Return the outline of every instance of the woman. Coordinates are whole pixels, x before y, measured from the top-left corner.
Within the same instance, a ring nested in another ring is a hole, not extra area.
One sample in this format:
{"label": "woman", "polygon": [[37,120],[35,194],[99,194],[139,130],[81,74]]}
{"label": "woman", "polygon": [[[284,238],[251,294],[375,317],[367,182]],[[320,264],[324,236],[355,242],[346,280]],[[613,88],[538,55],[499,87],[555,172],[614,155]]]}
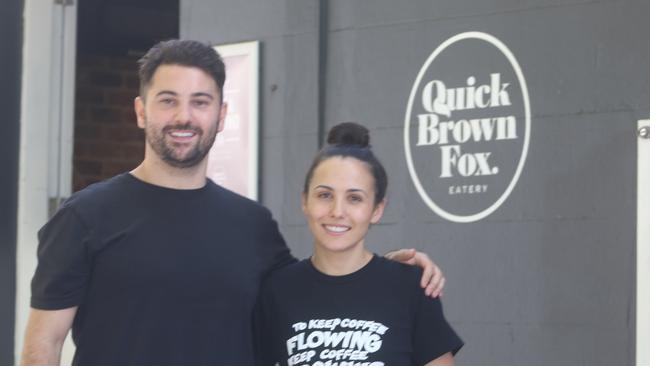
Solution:
{"label": "woman", "polygon": [[387,177],[384,169],[370,149],[368,130],[354,122],[336,125],[329,133],[327,146],[317,154],[306,176],[302,200],[302,208],[314,238],[314,251],[311,258],[274,272],[263,285],[256,312],[257,350],[259,365],[279,365],[345,366],[454,365],[452,355],[460,349],[462,342],[444,319],[440,301],[426,297],[418,286],[420,270],[379,257],[366,249],[364,240],[370,226],[380,220],[386,204]]}

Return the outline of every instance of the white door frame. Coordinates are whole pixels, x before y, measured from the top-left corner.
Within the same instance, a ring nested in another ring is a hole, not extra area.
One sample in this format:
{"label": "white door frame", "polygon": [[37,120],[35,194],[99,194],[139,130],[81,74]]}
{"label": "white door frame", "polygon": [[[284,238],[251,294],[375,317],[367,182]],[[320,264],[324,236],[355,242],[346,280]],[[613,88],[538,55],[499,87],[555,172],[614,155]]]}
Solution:
{"label": "white door frame", "polygon": [[[22,76],[20,160],[19,178],[16,271],[15,364],[19,365],[26,323],[29,311],[30,284],[36,265],[37,231],[48,219],[51,204],[70,194],[71,190],[74,113],[74,72],[76,64],[76,29],[77,7],[72,0],[26,0],[24,4],[24,26]],[[62,364],[71,364],[70,345],[65,345],[62,357]]]}
{"label": "white door frame", "polygon": [[650,119],[638,121],[639,138],[637,144],[637,160],[638,164],[637,173],[637,250],[636,305],[636,366],[650,365],[650,188],[650,136],[645,138],[641,137],[642,128],[646,128],[646,133],[650,135]]}

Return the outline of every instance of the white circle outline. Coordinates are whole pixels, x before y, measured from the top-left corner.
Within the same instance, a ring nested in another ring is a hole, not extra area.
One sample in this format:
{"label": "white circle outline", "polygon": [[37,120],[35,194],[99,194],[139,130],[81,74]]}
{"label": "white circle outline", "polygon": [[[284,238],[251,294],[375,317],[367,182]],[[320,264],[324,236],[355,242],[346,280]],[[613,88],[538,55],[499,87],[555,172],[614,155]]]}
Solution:
{"label": "white circle outline", "polygon": [[[412,180],[418,192],[425,203],[437,214],[446,219],[454,222],[467,223],[477,221],[491,214],[506,200],[517,182],[526,160],[530,136],[530,128],[531,122],[528,90],[526,82],[518,62],[508,47],[495,37],[486,33],[473,31],[458,34],[446,40],[433,51],[420,70],[413,85],[409,98],[405,115],[404,142],[407,165]],[[525,134],[521,157],[513,178],[501,197],[485,210],[475,214],[464,216],[449,213],[434,203],[423,188],[413,165],[410,144],[410,117],[414,99],[422,78],[435,58],[445,49],[452,44],[465,39],[478,39],[490,43],[504,54],[513,68],[520,84],[524,103],[525,119]]]}

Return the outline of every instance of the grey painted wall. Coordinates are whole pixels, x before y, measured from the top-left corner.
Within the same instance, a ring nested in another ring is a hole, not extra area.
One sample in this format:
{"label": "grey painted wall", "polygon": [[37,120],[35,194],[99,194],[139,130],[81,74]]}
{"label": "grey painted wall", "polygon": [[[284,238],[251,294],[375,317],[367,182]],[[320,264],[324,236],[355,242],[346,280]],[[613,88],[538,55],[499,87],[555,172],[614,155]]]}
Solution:
{"label": "grey painted wall", "polygon": [[[459,365],[634,365],[634,302],[636,219],[636,120],[650,116],[650,74],[648,70],[650,27],[650,2],[640,0],[562,1],[467,0],[415,1],[365,0],[330,0],[328,8],[327,56],[318,58],[318,1],[264,1],[182,0],[181,5],[181,36],[219,44],[258,39],[262,44],[261,116],[262,200],[273,211],[290,246],[299,258],[310,254],[311,241],[299,209],[299,194],[304,173],[318,144],[318,62],[327,66],[324,119],[330,124],[352,119],[370,126],[375,150],[386,166],[390,177],[389,206],[382,223],[374,228],[367,243],[379,253],[391,248],[415,246],[427,252],[444,268],[448,281],[444,299],[446,314],[468,344],[456,359]],[[527,80],[532,112],[531,142],[524,170],[510,196],[496,212],[481,221],[465,224],[452,223],[433,213],[419,197],[408,174],[402,138],[405,108],[415,76],[431,52],[447,38],[466,31],[484,31],[502,40],[516,56]]]}
{"label": "grey painted wall", "polygon": [[0,13],[0,47],[3,51],[0,63],[0,108],[3,114],[2,122],[3,136],[3,141],[0,145],[0,156],[2,156],[2,172],[0,176],[0,365],[13,365],[14,344],[15,294],[16,272],[16,234],[19,148],[20,126],[20,90],[22,30],[22,16],[23,4],[22,0],[9,0],[3,4],[3,9]]}

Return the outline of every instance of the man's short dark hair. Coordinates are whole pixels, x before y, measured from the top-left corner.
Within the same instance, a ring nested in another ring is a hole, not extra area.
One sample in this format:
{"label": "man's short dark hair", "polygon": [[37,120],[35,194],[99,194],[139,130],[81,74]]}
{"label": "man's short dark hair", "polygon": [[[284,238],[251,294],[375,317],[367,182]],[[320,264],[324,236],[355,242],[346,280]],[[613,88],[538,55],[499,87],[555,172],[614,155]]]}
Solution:
{"label": "man's short dark hair", "polygon": [[140,90],[140,95],[143,99],[146,93],[146,89],[150,84],[154,74],[158,67],[162,65],[178,65],[198,68],[205,72],[212,77],[217,84],[221,99],[223,100],[223,87],[225,80],[225,67],[222,58],[214,48],[201,42],[189,40],[178,40],[174,39],[160,42],[153,46],[142,58],[138,60],[139,68]]}

